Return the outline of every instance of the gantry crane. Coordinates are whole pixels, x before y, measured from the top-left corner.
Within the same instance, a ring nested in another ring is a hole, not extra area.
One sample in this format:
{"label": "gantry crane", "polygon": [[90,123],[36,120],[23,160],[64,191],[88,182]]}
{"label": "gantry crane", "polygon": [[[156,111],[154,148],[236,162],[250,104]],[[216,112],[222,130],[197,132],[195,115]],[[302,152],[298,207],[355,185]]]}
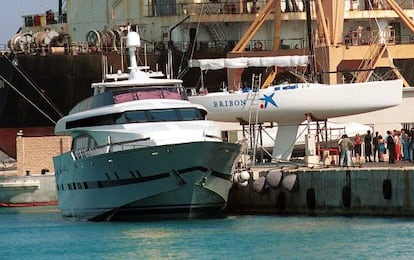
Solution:
{"label": "gantry crane", "polygon": [[[322,49],[315,53],[316,60],[320,60],[320,55],[332,54],[332,57],[324,57],[326,63],[319,66],[325,71],[334,71],[339,62],[338,57],[334,57],[335,52],[335,48],[344,47],[343,41],[344,21],[344,9],[345,5],[344,0],[314,0],[315,6],[314,14],[316,18],[317,26],[316,32],[313,36],[313,41],[317,43],[317,48]],[[273,10],[274,18],[274,26],[273,51],[279,50],[281,39],[281,0],[269,0],[259,13],[256,18],[230,53],[235,54],[240,54],[244,52],[247,46],[254,36],[257,33]],[[375,46],[370,50],[370,55],[362,59],[358,69],[361,72],[357,72],[353,80],[356,82],[361,82],[369,80],[373,69],[377,67],[378,62],[383,58],[387,58],[388,54],[386,45],[382,42],[374,42]],[[393,0],[386,0],[389,5],[401,19],[410,30],[414,33],[414,23],[397,3]],[[266,79],[262,81],[262,87],[266,87],[272,83],[277,73],[276,67],[273,72],[269,74]],[[404,85],[408,86],[407,82],[396,68],[391,58],[388,57],[389,65],[393,70],[396,75],[404,81]],[[328,75],[325,81],[332,83],[337,81],[336,75]],[[309,5],[311,0],[306,0],[305,3]]]}

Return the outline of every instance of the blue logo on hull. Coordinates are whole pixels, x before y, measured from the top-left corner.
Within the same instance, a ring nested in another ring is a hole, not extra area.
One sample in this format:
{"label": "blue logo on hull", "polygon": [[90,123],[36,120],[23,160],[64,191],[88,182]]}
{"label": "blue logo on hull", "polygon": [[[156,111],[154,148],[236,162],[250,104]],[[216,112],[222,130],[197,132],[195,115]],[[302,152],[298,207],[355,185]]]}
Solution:
{"label": "blue logo on hull", "polygon": [[265,97],[258,99],[264,101],[264,105],[263,103],[260,104],[260,108],[265,109],[266,109],[269,103],[276,107],[278,107],[276,103],[273,99],[274,93],[272,93],[272,94],[268,96],[266,95],[263,96]]}

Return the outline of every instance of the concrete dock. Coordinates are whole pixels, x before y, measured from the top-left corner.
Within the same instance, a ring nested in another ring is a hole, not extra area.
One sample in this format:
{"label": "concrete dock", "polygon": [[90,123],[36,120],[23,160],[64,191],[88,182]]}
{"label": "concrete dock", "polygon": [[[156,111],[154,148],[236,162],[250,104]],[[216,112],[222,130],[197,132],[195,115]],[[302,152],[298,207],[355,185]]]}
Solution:
{"label": "concrete dock", "polygon": [[14,174],[15,170],[6,172],[1,172],[0,179],[0,206],[8,206],[31,205],[35,206],[38,205],[44,205],[57,204],[57,194],[56,190],[55,177],[53,173],[37,174],[33,174],[29,176],[23,176]]}
{"label": "concrete dock", "polygon": [[[234,214],[267,214],[290,215],[356,215],[379,216],[414,216],[414,163],[398,161],[394,164],[388,164],[388,162],[366,163],[359,167],[345,167],[333,166],[310,169],[310,168],[292,165],[260,165],[251,169],[254,173],[246,187],[234,186],[229,194],[227,213]],[[281,183],[277,188],[272,188],[265,184],[263,189],[259,193],[255,184],[259,177],[265,176],[270,171],[281,171],[283,179],[290,175],[294,175],[296,182],[288,191]]]}

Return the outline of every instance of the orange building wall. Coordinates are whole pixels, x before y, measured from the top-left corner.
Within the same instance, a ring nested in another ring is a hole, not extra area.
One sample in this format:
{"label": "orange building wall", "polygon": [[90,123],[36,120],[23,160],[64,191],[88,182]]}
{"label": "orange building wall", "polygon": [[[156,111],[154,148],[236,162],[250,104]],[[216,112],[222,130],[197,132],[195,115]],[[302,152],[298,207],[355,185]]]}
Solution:
{"label": "orange building wall", "polygon": [[25,175],[28,170],[32,174],[40,174],[43,169],[47,169],[51,172],[54,172],[53,161],[53,156],[55,156],[70,150],[71,142],[71,137],[67,136],[55,136],[33,137],[28,137],[20,136],[16,138],[17,158],[17,175]]}

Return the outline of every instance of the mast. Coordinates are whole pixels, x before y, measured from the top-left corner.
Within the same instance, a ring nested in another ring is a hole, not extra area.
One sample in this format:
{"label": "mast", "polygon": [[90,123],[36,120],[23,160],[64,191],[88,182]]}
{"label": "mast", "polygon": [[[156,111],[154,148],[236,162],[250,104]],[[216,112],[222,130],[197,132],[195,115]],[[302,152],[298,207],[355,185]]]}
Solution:
{"label": "mast", "polygon": [[172,79],[173,77],[173,58],[172,56],[173,50],[172,31],[177,27],[183,23],[192,16],[190,15],[189,15],[180,21],[175,25],[170,28],[169,33],[168,51],[167,54],[167,71],[166,73],[168,78]]}
{"label": "mast", "polygon": [[314,63],[315,53],[313,43],[313,39],[311,22],[312,22],[311,18],[310,1],[311,0],[305,0],[306,23],[307,26],[308,42],[310,56],[309,69],[309,78],[312,83],[315,79],[315,68]]}
{"label": "mast", "polygon": [[58,3],[58,22],[60,23],[62,23],[67,22],[63,20],[63,0],[59,0]]}

